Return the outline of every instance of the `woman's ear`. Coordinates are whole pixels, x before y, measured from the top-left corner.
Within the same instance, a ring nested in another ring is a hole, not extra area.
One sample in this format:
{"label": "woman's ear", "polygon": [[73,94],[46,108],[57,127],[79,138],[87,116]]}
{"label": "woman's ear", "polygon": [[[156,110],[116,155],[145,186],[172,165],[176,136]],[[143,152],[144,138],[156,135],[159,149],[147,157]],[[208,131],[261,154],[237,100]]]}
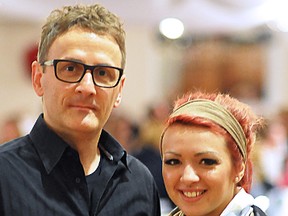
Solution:
{"label": "woman's ear", "polygon": [[43,89],[41,81],[41,79],[43,75],[42,67],[40,65],[37,61],[33,61],[31,66],[32,70],[31,78],[32,82],[32,83],[34,90],[38,96],[43,96]]}
{"label": "woman's ear", "polygon": [[240,182],[242,179],[245,173],[245,169],[246,167],[244,162],[242,162],[241,165],[240,169],[238,173],[235,178],[235,182],[236,184]]}

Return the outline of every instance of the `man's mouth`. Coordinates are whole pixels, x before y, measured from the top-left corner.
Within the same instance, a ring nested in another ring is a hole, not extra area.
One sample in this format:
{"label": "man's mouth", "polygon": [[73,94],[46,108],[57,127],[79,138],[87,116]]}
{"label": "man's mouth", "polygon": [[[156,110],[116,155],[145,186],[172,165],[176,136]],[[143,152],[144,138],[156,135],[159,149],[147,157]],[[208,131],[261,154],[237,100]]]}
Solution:
{"label": "man's mouth", "polygon": [[85,104],[87,105],[83,104],[75,104],[77,105],[73,105],[72,107],[80,109],[86,109],[95,110],[96,108],[96,106],[88,104],[89,105]]}

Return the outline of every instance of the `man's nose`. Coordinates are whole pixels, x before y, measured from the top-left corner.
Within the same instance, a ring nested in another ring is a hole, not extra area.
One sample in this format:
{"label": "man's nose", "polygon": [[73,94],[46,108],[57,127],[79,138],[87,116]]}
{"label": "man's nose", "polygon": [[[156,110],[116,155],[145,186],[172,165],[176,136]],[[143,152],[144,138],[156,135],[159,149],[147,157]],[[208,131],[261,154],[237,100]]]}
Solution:
{"label": "man's nose", "polygon": [[95,94],[96,92],[95,86],[93,80],[93,76],[90,70],[87,70],[85,74],[79,83],[77,87],[77,91],[83,93],[91,94]]}

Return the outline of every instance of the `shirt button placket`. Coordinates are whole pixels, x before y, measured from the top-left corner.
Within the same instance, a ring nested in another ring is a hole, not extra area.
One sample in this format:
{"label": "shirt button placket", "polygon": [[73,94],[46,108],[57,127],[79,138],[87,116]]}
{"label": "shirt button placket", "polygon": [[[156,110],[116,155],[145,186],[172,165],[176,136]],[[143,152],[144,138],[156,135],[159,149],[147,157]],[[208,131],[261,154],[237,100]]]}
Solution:
{"label": "shirt button placket", "polygon": [[80,184],[81,180],[79,177],[76,177],[75,180],[76,183],[79,184]]}

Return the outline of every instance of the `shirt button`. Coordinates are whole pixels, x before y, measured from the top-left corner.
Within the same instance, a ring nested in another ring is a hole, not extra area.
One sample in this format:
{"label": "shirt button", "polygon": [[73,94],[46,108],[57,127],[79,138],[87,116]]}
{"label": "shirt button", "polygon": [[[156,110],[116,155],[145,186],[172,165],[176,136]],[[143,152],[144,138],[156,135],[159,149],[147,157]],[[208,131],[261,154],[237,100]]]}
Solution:
{"label": "shirt button", "polygon": [[78,176],[76,179],[75,177],[75,181],[78,185],[81,181],[81,180]]}

